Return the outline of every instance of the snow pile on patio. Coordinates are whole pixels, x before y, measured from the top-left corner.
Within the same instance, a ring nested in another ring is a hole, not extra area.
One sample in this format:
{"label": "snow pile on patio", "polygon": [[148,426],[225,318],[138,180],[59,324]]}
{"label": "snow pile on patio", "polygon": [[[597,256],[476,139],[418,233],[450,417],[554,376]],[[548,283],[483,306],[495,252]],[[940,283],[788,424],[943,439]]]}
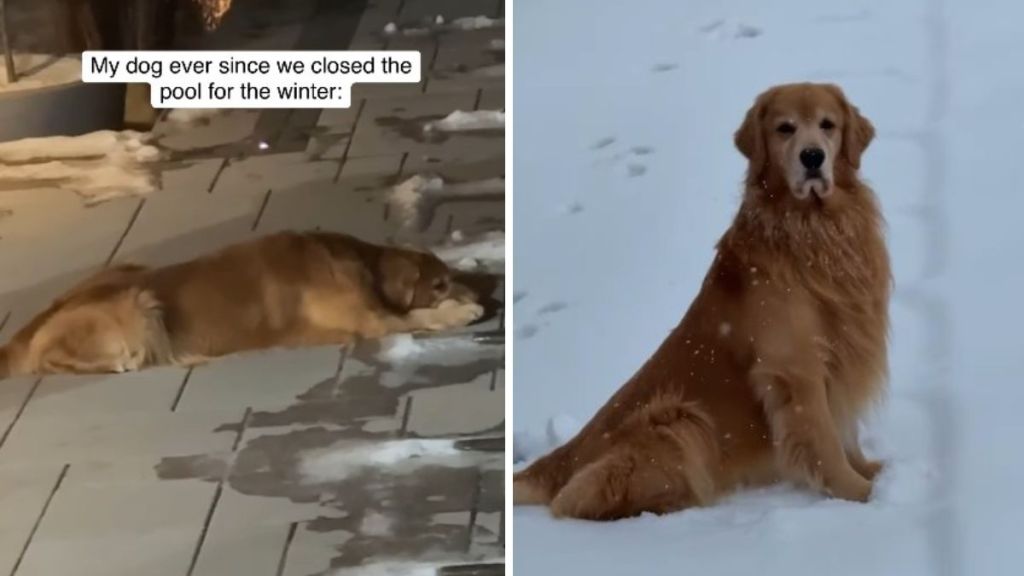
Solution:
{"label": "snow pile on patio", "polygon": [[487,233],[468,241],[459,234],[455,234],[455,241],[435,248],[433,252],[451,267],[464,272],[486,272],[496,274],[503,274],[505,266],[505,239],[503,230]]}
{"label": "snow pile on patio", "polygon": [[457,18],[450,23],[450,27],[459,30],[475,30],[498,27],[504,27],[504,18],[492,18],[482,15]]}
{"label": "snow pile on patio", "polygon": [[401,26],[394,22],[388,22],[382,30],[385,35],[401,34],[405,36],[423,36],[438,32],[453,31],[469,31],[504,27],[504,18],[491,18],[485,15],[471,16],[457,18],[447,23],[442,15],[437,15],[431,18],[424,18],[418,23]]}
{"label": "snow pile on patio", "polygon": [[409,223],[417,218],[420,202],[425,194],[442,190],[444,186],[444,180],[436,176],[414,175],[393,188],[389,198],[392,206],[397,209],[404,222]]}
{"label": "snow pile on patio", "polygon": [[[468,111],[455,110],[443,119],[429,122],[424,127],[424,131],[456,132],[463,131],[505,129],[505,110],[484,110]],[[503,66],[500,71],[504,73]]]}
{"label": "snow pile on patio", "polygon": [[80,81],[81,77],[81,61],[79,57],[71,56],[60,57],[46,54],[14,54],[13,59],[17,78],[14,83],[7,83],[6,64],[4,59],[0,57],[0,93],[6,93],[57,85],[67,84]]}
{"label": "snow pile on patio", "polygon": [[491,200],[504,196],[505,190],[505,182],[503,178],[492,178],[462,182],[446,183],[440,176],[419,174],[411,177],[394,187],[389,198],[390,203],[397,211],[405,225],[418,224],[422,227],[428,224],[433,215],[433,211],[439,203],[451,200],[468,199]]}
{"label": "snow pile on patio", "polygon": [[88,205],[120,197],[143,195],[157,189],[157,179],[150,165],[161,158],[160,150],[148,143],[152,134],[127,131],[99,131],[79,136],[59,136],[24,139],[0,144],[0,188],[21,189],[48,187],[72,191],[83,197]]}

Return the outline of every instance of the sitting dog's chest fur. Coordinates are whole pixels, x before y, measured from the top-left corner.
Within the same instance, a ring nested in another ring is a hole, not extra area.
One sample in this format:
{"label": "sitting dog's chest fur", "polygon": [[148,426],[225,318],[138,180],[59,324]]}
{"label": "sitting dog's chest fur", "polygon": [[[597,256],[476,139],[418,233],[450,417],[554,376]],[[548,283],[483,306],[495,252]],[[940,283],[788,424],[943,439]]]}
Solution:
{"label": "sitting dog's chest fur", "polygon": [[[888,302],[892,280],[882,229],[882,221],[870,191],[863,188],[858,205],[850,206],[841,214],[783,215],[741,213],[719,244],[716,260],[709,272],[699,298],[718,303],[693,307],[699,317],[682,323],[701,326],[704,340],[727,341],[735,374],[746,390],[752,386],[751,378],[768,359],[763,356],[775,356],[775,365],[786,366],[790,356],[794,365],[811,352],[821,361],[831,414],[839,428],[852,430],[865,408],[880,397],[887,375]],[[730,334],[726,335],[714,310],[730,311]],[[736,395],[727,394],[724,411],[736,410]],[[750,395],[751,407],[761,405],[756,388]],[[709,389],[699,385],[687,395]],[[760,445],[762,438],[752,437],[751,444]]]}

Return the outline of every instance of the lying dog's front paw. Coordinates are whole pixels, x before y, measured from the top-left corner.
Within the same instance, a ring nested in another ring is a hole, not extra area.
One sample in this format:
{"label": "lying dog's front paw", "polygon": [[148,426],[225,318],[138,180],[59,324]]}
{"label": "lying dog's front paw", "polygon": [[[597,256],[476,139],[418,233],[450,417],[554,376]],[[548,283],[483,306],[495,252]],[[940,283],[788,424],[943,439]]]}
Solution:
{"label": "lying dog's front paw", "polygon": [[468,302],[456,300],[447,300],[438,305],[438,310],[443,312],[446,326],[452,328],[465,326],[473,322],[483,316],[484,308],[480,305],[474,302]]}
{"label": "lying dog's front paw", "polygon": [[467,286],[457,283],[453,283],[449,295],[448,299],[455,300],[464,303],[477,303],[480,299],[479,295]]}
{"label": "lying dog's front paw", "polygon": [[409,313],[415,325],[424,330],[436,331],[465,326],[471,323],[483,315],[483,308],[480,304],[463,302],[451,298],[440,303],[434,308],[415,309]]}

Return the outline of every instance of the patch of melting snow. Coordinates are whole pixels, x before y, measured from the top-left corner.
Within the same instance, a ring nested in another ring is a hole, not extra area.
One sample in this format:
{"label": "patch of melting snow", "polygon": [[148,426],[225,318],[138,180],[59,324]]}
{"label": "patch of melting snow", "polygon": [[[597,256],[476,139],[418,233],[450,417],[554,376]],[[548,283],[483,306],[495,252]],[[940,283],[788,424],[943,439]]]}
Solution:
{"label": "patch of melting snow", "polygon": [[469,111],[455,110],[443,119],[430,122],[424,126],[424,131],[432,131],[451,132],[496,129],[505,129],[505,112],[501,110],[483,110]]}
{"label": "patch of melting snow", "polygon": [[371,536],[380,537],[389,536],[393,533],[394,523],[394,518],[373,510],[368,510],[364,515],[360,525],[360,533],[367,536]]}
{"label": "patch of melting snow", "polygon": [[166,117],[167,121],[178,124],[196,124],[214,117],[226,112],[224,109],[203,109],[199,108],[191,109],[186,108],[184,109],[174,109],[169,112]]}
{"label": "patch of melting snow", "polygon": [[417,218],[420,201],[425,193],[441,191],[444,187],[444,181],[440,177],[421,175],[417,174],[397,185],[393,188],[389,198],[392,205],[396,207],[405,222],[409,222]]}
{"label": "patch of melting snow", "polygon": [[476,466],[481,462],[483,455],[458,449],[452,439],[405,439],[380,442],[341,442],[329,448],[306,452],[300,455],[298,470],[304,484],[317,484],[341,481],[368,470],[376,470],[392,474],[405,474],[426,466],[437,466],[458,468]]}
{"label": "patch of melting snow", "polygon": [[0,179],[7,187],[16,189],[22,184],[27,188],[46,186],[72,191],[84,197],[88,205],[119,197],[145,194],[157,189],[156,175],[147,165],[161,159],[160,150],[148,143],[153,135],[129,130],[121,131],[104,130],[78,136],[58,136],[24,139],[0,144]]}
{"label": "patch of melting snow", "polygon": [[432,250],[439,258],[455,269],[465,272],[477,272],[484,271],[492,273],[503,273],[505,262],[505,240],[503,231],[497,231],[484,234],[473,240],[436,247]]}
{"label": "patch of melting snow", "polygon": [[404,386],[416,378],[417,373],[424,365],[439,366],[457,366],[471,364],[475,362],[500,359],[504,352],[503,346],[476,341],[469,337],[440,336],[421,338],[414,338],[410,335],[393,335],[379,341],[381,347],[374,355],[373,359],[365,363],[355,358],[351,359],[353,369],[360,370],[362,375],[373,375],[376,382],[386,388],[396,388]]}
{"label": "patch of melting snow", "polygon": [[[472,76],[492,78],[496,78],[505,76],[505,66],[503,62],[499,64],[490,65],[474,69],[471,73]],[[504,125],[504,121],[502,119],[502,126]],[[505,115],[502,112],[502,117]]]}
{"label": "patch of melting snow", "polygon": [[450,27],[459,30],[476,30],[504,26],[504,18],[493,19],[483,15],[475,16],[456,18],[450,23]]}
{"label": "patch of melting snow", "polygon": [[[401,560],[391,560],[370,563],[359,566],[341,568],[329,573],[328,576],[437,576],[442,568],[449,567],[456,567],[467,565],[465,558],[461,558],[446,561],[442,560],[423,561]],[[503,557],[483,560],[488,563],[504,563]]]}
{"label": "patch of melting snow", "polygon": [[490,347],[479,344],[468,338],[415,338],[410,334],[398,334],[381,339],[381,348],[376,355],[377,359],[382,362],[393,365],[413,363],[431,363],[454,364],[462,362],[466,359],[478,356]]}

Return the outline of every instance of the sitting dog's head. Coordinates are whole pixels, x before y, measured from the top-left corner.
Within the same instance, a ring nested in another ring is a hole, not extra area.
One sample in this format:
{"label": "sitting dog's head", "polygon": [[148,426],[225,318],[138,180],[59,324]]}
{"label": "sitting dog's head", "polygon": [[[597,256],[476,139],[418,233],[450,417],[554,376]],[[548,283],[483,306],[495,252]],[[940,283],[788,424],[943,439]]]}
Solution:
{"label": "sitting dog's head", "polygon": [[406,311],[413,309],[436,307],[442,301],[453,298],[469,301],[475,301],[477,296],[464,287],[454,282],[452,278],[452,272],[446,264],[434,255],[430,253],[394,248],[386,248],[382,254],[379,261],[378,280],[381,292],[388,303],[397,310]]}
{"label": "sitting dog's head", "polygon": [[834,194],[837,186],[847,186],[856,176],[862,154],[874,137],[874,128],[847,99],[840,88],[831,84],[802,83],[775,86],[759,96],[735,136],[735,145],[749,160],[748,184],[768,189],[784,184],[794,198],[802,202],[814,200],[819,204]]}

